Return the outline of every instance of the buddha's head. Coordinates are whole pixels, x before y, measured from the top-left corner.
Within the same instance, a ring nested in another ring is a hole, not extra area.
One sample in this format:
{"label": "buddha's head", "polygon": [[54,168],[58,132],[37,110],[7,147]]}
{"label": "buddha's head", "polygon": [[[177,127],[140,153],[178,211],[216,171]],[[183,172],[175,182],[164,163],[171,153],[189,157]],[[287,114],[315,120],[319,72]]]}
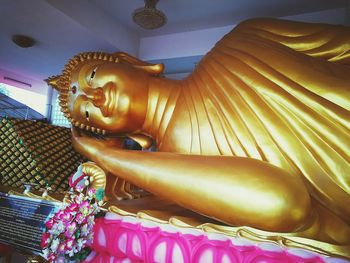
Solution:
{"label": "buddha's head", "polygon": [[83,53],[74,57],[68,62],[63,71],[62,75],[49,78],[47,82],[52,86],[59,91],[59,97],[61,109],[64,114],[73,125],[93,132],[105,134],[110,133],[122,134],[136,132],[141,128],[145,118],[147,109],[148,93],[148,83],[151,76],[158,75],[163,71],[163,64],[151,64],[144,62],[124,53],[107,54],[97,53]]}

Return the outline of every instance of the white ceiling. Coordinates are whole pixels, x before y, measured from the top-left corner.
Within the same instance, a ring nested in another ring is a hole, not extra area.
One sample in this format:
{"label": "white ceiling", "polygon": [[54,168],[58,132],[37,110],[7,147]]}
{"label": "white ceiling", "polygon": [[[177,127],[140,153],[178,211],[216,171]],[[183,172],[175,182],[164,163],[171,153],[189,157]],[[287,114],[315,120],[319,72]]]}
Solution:
{"label": "white ceiling", "polygon": [[157,8],[166,14],[168,21],[167,25],[157,30],[146,30],[142,29],[133,23],[131,16],[132,12],[137,8],[144,6],[144,0],[89,0],[98,8],[141,36],[150,36],[181,32],[221,26],[232,25],[244,19],[254,17],[280,17],[311,12],[344,6],[350,1],[326,0],[158,0]]}
{"label": "white ceiling", "polygon": [[[140,0],[0,0],[0,68],[33,79],[43,79],[60,72],[67,60],[78,52],[100,50],[110,52],[122,50],[138,56],[142,39],[164,35],[232,25],[244,19],[258,16],[283,17],[337,8],[347,8],[347,15],[349,15],[349,0],[223,0],[160,0],[156,7],[167,15],[168,23],[162,28],[155,30],[145,30],[140,28],[132,22],[131,15],[134,9],[144,6],[144,2]],[[174,71],[187,71],[200,57],[197,53],[192,56],[190,55],[168,58],[164,56],[159,58],[165,60]],[[18,47],[12,43],[11,38],[12,34],[26,34],[37,40],[37,45],[31,48],[24,49]],[[147,50],[143,49],[144,54]]]}

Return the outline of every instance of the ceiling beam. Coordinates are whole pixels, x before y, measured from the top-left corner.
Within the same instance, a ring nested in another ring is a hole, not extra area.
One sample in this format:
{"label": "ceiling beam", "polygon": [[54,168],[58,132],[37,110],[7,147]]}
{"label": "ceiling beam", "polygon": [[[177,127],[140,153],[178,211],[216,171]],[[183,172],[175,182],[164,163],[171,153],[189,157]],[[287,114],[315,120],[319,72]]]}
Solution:
{"label": "ceiling beam", "polygon": [[201,56],[206,54],[215,44],[219,40],[235,26],[231,25],[229,26],[219,27],[207,29],[188,32],[177,33],[166,35],[147,37],[142,38],[140,42],[140,48],[139,57],[144,60],[148,60],[171,59],[181,57]]}

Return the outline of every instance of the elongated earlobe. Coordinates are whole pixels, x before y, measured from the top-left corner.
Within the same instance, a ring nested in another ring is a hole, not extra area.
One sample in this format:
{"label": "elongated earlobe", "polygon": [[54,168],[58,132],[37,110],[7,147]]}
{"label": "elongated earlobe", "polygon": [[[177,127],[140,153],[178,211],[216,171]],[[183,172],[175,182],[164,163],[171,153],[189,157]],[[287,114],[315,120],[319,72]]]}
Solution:
{"label": "elongated earlobe", "polygon": [[163,73],[164,69],[164,64],[160,63],[161,64],[153,64],[145,66],[140,66],[134,65],[135,68],[138,68],[143,70],[153,75],[158,75]]}
{"label": "elongated earlobe", "polygon": [[117,58],[118,62],[125,63],[129,64],[136,68],[140,69],[150,74],[154,75],[158,75],[163,73],[164,69],[164,64],[160,63],[158,64],[154,64],[143,61],[135,57],[123,52],[117,52],[113,54],[113,57]]}

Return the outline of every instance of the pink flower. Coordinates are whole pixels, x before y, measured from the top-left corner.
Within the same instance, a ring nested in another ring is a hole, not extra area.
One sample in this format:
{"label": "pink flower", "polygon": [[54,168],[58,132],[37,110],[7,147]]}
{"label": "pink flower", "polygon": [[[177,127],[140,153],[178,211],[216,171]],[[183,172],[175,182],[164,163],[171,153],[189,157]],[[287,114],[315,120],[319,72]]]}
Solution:
{"label": "pink flower", "polygon": [[53,226],[55,222],[54,222],[53,218],[50,218],[45,224],[45,225],[48,230],[52,229]]}
{"label": "pink flower", "polygon": [[73,218],[73,217],[70,211],[66,212],[68,211],[64,211],[64,213],[62,215],[60,219],[66,222],[70,222]]}
{"label": "pink flower", "polygon": [[89,232],[88,226],[89,225],[85,224],[81,227],[81,236],[85,237],[88,236]]}
{"label": "pink flower", "polygon": [[87,236],[87,240],[86,244],[87,246],[91,246],[93,242],[93,238],[94,238],[93,232],[89,233],[89,235]]}
{"label": "pink flower", "polygon": [[77,190],[75,191],[82,192],[84,188],[84,185],[77,185],[75,189]]}
{"label": "pink flower", "polygon": [[89,214],[89,210],[90,206],[89,202],[85,201],[84,201],[80,204],[79,208],[80,206],[80,212],[85,216],[87,216]]}
{"label": "pink flower", "polygon": [[74,202],[77,204],[81,204],[83,200],[83,195],[79,195],[74,197]]}
{"label": "pink flower", "polygon": [[71,238],[74,234],[76,232],[77,226],[76,222],[72,222],[68,224],[67,225],[67,229],[65,233],[65,235],[67,238]]}
{"label": "pink flower", "polygon": [[65,210],[60,210],[55,214],[54,219],[54,220],[61,219],[62,215],[63,217],[64,211]]}
{"label": "pink flower", "polygon": [[43,248],[43,249],[47,247],[49,243],[50,235],[49,233],[44,233],[42,236],[41,244],[41,248]]}
{"label": "pink flower", "polygon": [[95,216],[91,215],[87,217],[87,221],[89,225],[93,225],[94,223],[94,217]]}
{"label": "pink flower", "polygon": [[90,197],[91,196],[95,195],[96,191],[94,188],[90,188],[87,193]]}
{"label": "pink flower", "polygon": [[66,209],[67,211],[76,212],[77,211],[79,207],[78,204],[74,203],[71,203]]}
{"label": "pink flower", "polygon": [[58,258],[57,258],[55,262],[56,263],[63,263],[68,262],[64,259],[66,258],[62,256]]}
{"label": "pink flower", "polygon": [[78,224],[82,224],[85,220],[86,222],[86,217],[85,217],[80,213],[78,213],[75,218],[75,219]]}
{"label": "pink flower", "polygon": [[54,262],[56,260],[57,256],[56,254],[52,253],[51,252],[48,256],[49,263],[50,262]]}
{"label": "pink flower", "polygon": [[67,238],[65,242],[66,250],[67,251],[71,251],[73,249],[74,243],[74,239],[72,238],[68,238],[68,240]]}
{"label": "pink flower", "polygon": [[66,244],[64,243],[60,243],[57,250],[59,253],[64,254],[66,249]]}

